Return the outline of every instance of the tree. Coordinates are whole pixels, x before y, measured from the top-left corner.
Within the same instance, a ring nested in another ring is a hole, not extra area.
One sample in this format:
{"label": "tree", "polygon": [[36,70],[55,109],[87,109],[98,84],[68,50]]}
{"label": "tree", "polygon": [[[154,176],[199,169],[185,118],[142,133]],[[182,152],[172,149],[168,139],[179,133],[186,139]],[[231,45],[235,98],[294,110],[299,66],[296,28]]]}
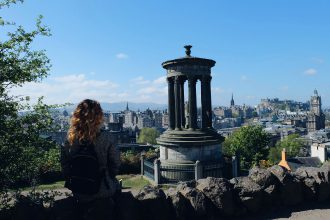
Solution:
{"label": "tree", "polygon": [[259,163],[259,161],[267,158],[268,152],[269,135],[259,126],[244,126],[246,127],[241,127],[238,131],[234,132],[231,136],[226,139],[223,145],[223,153],[226,155],[231,156],[238,155],[240,158],[242,168],[248,169],[252,167],[251,166]]}
{"label": "tree", "polygon": [[281,152],[285,147],[287,158],[289,158],[299,156],[299,155],[301,151],[304,146],[304,142],[300,139],[298,134],[290,134],[284,139],[277,142],[275,146],[270,149],[268,157],[271,162],[273,163],[277,163],[281,158]]}
{"label": "tree", "polygon": [[[14,187],[20,182],[35,182],[41,170],[45,168],[44,162],[49,161],[50,155],[58,155],[58,149],[52,141],[45,139],[41,137],[42,132],[48,131],[54,129],[53,121],[50,113],[50,109],[57,106],[50,106],[43,104],[41,96],[37,104],[30,106],[28,97],[10,95],[10,90],[27,82],[36,82],[46,77],[50,68],[50,62],[44,50],[36,50],[32,49],[32,44],[37,36],[50,36],[50,30],[41,24],[42,15],[37,20],[35,30],[30,31],[26,31],[22,26],[18,26],[14,32],[8,32],[6,38],[0,40],[0,191],[8,187]],[[8,0],[4,1],[0,1],[0,10],[18,2],[22,3],[23,0]],[[5,30],[8,25],[13,26],[17,25],[6,21],[0,16],[0,26]]]}
{"label": "tree", "polygon": [[139,135],[138,139],[138,143],[149,144],[157,144],[156,139],[157,138],[161,135],[160,134],[158,130],[154,128],[142,128]]}

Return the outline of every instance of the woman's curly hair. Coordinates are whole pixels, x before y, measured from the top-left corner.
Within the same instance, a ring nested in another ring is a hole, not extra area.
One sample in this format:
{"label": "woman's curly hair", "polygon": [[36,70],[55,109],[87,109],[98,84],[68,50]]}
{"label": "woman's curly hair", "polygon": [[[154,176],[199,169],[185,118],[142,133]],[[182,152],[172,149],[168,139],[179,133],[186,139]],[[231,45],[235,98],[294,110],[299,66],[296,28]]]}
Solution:
{"label": "woman's curly hair", "polygon": [[71,119],[70,127],[68,131],[68,140],[71,145],[73,144],[75,140],[78,140],[80,143],[84,141],[90,142],[94,142],[102,124],[103,120],[103,112],[99,102],[90,99],[86,99],[80,102],[75,110]]}

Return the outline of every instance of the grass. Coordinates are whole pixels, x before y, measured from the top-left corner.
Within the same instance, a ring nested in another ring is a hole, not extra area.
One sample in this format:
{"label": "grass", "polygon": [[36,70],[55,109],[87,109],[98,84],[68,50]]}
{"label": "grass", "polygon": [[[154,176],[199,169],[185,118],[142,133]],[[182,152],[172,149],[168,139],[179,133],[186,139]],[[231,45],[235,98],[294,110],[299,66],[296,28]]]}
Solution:
{"label": "grass", "polygon": [[[58,181],[53,183],[47,184],[43,184],[36,186],[36,190],[52,190],[64,188],[64,181]],[[24,191],[28,191],[32,190],[32,187],[25,187],[20,190]]]}
{"label": "grass", "polygon": [[[150,184],[150,182],[144,178],[139,175],[129,174],[125,175],[120,175],[116,176],[117,180],[122,179],[122,185],[124,189],[132,189],[139,190],[143,188],[145,186]],[[36,189],[37,190],[52,190],[64,188],[64,181],[60,181],[56,182],[48,184],[42,184],[37,186]],[[20,190],[27,191],[32,190],[32,187],[25,187]]]}
{"label": "grass", "polygon": [[134,189],[138,190],[142,188],[147,185],[150,185],[150,182],[144,178],[139,175],[128,174],[126,175],[118,175],[117,177],[118,181],[120,179],[122,179],[122,185],[124,189]]}

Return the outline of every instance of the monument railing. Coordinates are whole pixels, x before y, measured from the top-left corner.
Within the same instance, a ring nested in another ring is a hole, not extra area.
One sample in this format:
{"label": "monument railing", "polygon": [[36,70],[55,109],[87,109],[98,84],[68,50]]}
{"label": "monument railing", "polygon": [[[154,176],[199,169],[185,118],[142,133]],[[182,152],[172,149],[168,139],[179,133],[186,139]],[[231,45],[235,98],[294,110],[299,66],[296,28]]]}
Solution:
{"label": "monument railing", "polygon": [[172,184],[177,183],[180,181],[186,181],[190,180],[195,179],[195,174],[196,164],[181,164],[177,163],[177,164],[164,165],[160,165],[160,179],[159,183],[164,184]]}
{"label": "monument railing", "polygon": [[162,184],[175,184],[181,181],[197,180],[202,178],[211,177],[222,177],[223,163],[218,161],[210,162],[203,162],[197,161],[193,164],[176,163],[166,164],[161,164],[159,159],[152,159],[147,160],[141,157],[141,175],[142,175],[153,181],[155,185]]}

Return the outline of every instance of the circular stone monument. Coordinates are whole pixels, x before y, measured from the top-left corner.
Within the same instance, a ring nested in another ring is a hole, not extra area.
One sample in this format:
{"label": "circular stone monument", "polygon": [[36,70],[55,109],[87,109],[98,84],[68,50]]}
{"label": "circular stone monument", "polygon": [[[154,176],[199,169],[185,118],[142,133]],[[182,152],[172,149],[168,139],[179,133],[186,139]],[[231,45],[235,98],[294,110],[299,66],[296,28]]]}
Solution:
{"label": "circular stone monument", "polygon": [[[191,175],[184,175],[171,169],[184,169],[190,165],[195,165],[199,160],[204,168],[209,164],[217,165],[218,171],[214,172],[212,176],[221,176],[222,171],[218,168],[221,167],[222,161],[221,144],[224,138],[213,129],[212,124],[211,82],[211,69],[215,64],[214,60],[195,57],[191,56],[191,45],[185,46],[186,52],[186,56],[181,58],[165,61],[162,65],[167,71],[168,93],[168,129],[156,140],[160,146],[160,158],[161,166],[171,167],[168,172],[164,171],[162,175],[169,179],[186,180],[191,179]],[[201,126],[198,128],[197,117],[197,103],[196,84],[200,80],[201,90]],[[188,84],[188,101],[185,103],[185,85],[186,81]],[[203,172],[203,177],[208,176],[207,172]]]}

